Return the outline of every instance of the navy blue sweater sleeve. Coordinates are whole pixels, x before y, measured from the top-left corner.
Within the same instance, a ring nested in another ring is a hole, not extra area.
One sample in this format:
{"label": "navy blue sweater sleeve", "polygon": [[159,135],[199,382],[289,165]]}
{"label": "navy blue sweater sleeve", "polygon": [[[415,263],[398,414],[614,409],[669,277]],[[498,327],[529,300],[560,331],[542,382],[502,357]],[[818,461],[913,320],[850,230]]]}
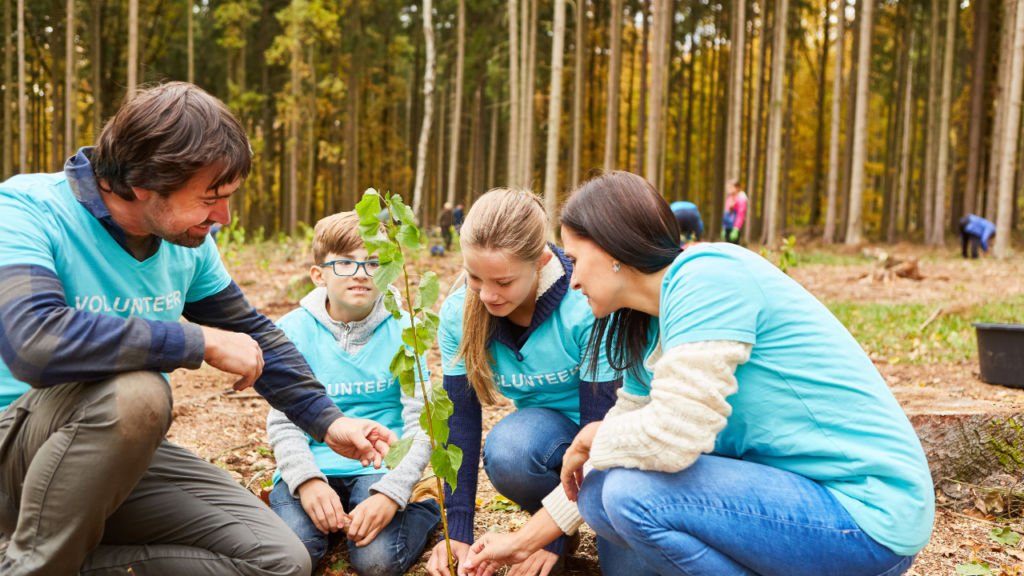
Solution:
{"label": "navy blue sweater sleeve", "polygon": [[449,534],[452,539],[469,544],[474,541],[474,520],[482,435],[482,407],[466,375],[450,376],[443,377],[443,385],[454,405],[453,415],[448,418],[450,432],[449,443],[459,447],[463,452],[462,464],[457,475],[457,489],[454,494],[446,483],[445,488],[445,500],[447,511]]}
{"label": "navy blue sweater sleeve", "polygon": [[617,389],[621,387],[623,380],[620,378],[615,380],[606,382],[596,382],[581,381],[579,390],[580,410],[580,424],[581,428],[591,423],[603,420],[607,413],[617,401]]}
{"label": "navy blue sweater sleeve", "polygon": [[262,374],[253,386],[274,408],[281,411],[294,423],[320,443],[331,424],[343,415],[341,411],[327,395],[323,385],[316,379],[306,361],[283,331],[250,304],[236,283],[232,281],[224,290],[201,300],[185,304],[183,316],[191,322],[229,331],[246,333],[256,340],[262,350],[265,363]]}
{"label": "navy blue sweater sleeve", "polygon": [[69,382],[96,381],[124,372],[139,370],[170,372],[181,367],[196,369],[201,366],[205,351],[203,334],[198,326],[178,322],[148,320],[135,316],[124,318],[76,309],[67,305],[63,284],[52,270],[42,266],[17,264],[0,267],[0,355],[14,377],[37,388],[48,387]]}

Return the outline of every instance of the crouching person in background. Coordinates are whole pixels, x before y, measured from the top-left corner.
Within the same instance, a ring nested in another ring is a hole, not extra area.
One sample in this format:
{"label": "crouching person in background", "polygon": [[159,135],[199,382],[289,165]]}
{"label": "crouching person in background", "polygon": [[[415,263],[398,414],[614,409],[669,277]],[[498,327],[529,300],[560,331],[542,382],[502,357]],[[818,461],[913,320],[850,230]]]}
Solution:
{"label": "crouching person in background", "polygon": [[316,376],[324,382],[331,400],[345,413],[371,419],[401,435],[419,434],[423,441],[416,441],[399,466],[391,471],[364,466],[360,461],[335,454],[327,445],[314,441],[282,412],[272,409],[268,416],[268,434],[278,465],[270,498],[272,508],[301,539],[314,567],[327,551],[329,534],[344,529],[346,515],[350,517],[347,542],[352,564],[360,576],[402,575],[420,556],[428,536],[441,520],[440,509],[436,499],[410,503],[410,497],[430,459],[432,447],[420,428],[420,415],[424,405],[421,388],[417,385],[415,399],[402,394],[398,380],[390,372],[391,359],[402,343],[401,330],[410,323],[406,312],[399,321],[385,309],[383,294],[375,287],[372,277],[380,266],[375,254],[369,255],[358,233],[359,219],[354,211],[326,217],[315,226],[312,249],[316,264],[310,271],[316,288],[301,301],[301,308],[282,317],[278,323],[310,364]]}
{"label": "crouching person in background", "polygon": [[226,271],[208,231],[214,223],[229,224],[228,199],[251,170],[252,154],[243,127],[220,101],[188,83],[170,83],[135,95],[103,129],[95,148],[83,148],[66,162],[62,173],[15,176],[0,186],[0,358],[0,530],[12,537],[5,554],[0,553],[0,573],[6,576],[145,575],[266,576],[309,575],[309,554],[279,518],[225,472],[164,439],[171,422],[171,393],[163,373],[207,364],[237,376],[236,391],[252,386],[312,437],[343,455],[378,467],[396,435],[373,421],[344,417],[285,334],[251,306]]}

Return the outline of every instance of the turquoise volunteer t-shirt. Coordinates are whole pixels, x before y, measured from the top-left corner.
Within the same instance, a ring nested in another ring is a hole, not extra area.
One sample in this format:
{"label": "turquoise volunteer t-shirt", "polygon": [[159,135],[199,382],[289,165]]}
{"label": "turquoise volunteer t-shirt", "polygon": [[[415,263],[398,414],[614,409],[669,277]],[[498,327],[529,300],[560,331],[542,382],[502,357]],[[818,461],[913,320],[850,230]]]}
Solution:
{"label": "turquoise volunteer t-shirt", "polygon": [[[347,417],[373,420],[392,430],[399,439],[403,436],[401,387],[397,379],[390,374],[390,362],[402,344],[401,330],[409,325],[409,317],[404,311],[400,321],[390,316],[378,326],[369,342],[354,355],[342,350],[332,333],[304,309],[300,308],[283,316],[277,323],[309,364],[315,376],[324,386],[328,395]],[[363,467],[359,461],[343,457],[332,450],[324,443],[318,443],[307,435],[310,447],[319,468],[327,477],[345,477],[388,473],[388,468]],[[421,358],[425,378],[429,379],[425,356]],[[272,481],[278,482],[282,476],[276,471]]]}
{"label": "turquoise volunteer t-shirt", "polygon": [[[137,261],[114,239],[103,225],[75,197],[64,172],[51,174],[18,175],[0,184],[0,212],[3,216],[3,224],[0,228],[0,265],[37,265],[53,271],[62,283],[67,305],[78,310],[121,317],[137,316],[154,321],[179,321],[185,303],[197,301],[220,292],[230,284],[231,279],[221,261],[215,243],[209,238],[199,248],[186,248],[162,241],[156,254],[142,262]],[[0,363],[0,409],[4,409],[31,387],[15,379],[5,364]]]}
{"label": "turquoise volunteer t-shirt", "polygon": [[[611,381],[618,377],[603,358],[603,350],[599,362],[598,373],[592,377],[586,373],[589,362],[584,360],[594,319],[586,299],[579,291],[569,290],[549,317],[542,322],[529,337],[521,350],[522,360],[517,359],[516,354],[504,344],[492,342],[490,349],[496,389],[503,395],[512,400],[517,409],[540,407],[554,410],[580,424],[579,387],[581,380],[600,382]],[[466,370],[462,359],[453,365],[461,343],[466,287],[462,286],[446,300],[441,308],[438,340],[442,359],[442,369],[446,375],[466,375]]]}
{"label": "turquoise volunteer t-shirt", "polygon": [[701,244],[684,251],[667,270],[661,287],[659,324],[664,351],[686,343],[715,340],[737,341],[753,345],[750,360],[737,368],[738,392],[726,399],[733,409],[726,426],[716,437],[716,453],[787,470],[819,482],[836,497],[865,533],[897,554],[912,555],[923,549],[929,540],[934,516],[932,481],[922,447],[906,416],[862,348],[835,316],[806,290],[759,255],[728,243]]}

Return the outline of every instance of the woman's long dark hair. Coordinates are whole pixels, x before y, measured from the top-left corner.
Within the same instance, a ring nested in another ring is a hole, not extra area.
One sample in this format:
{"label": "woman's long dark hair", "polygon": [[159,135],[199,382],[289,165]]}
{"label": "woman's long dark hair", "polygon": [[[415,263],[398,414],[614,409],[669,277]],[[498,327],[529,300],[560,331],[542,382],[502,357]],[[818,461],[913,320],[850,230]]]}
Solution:
{"label": "woman's long dark hair", "polygon": [[[669,266],[681,252],[678,223],[668,204],[649,182],[638,175],[621,171],[613,171],[582,184],[568,199],[561,210],[560,223],[578,236],[592,241],[616,260],[645,274],[653,274]],[[650,315],[633,309],[623,308],[604,318],[596,319],[587,348],[588,374],[596,374],[600,347],[604,340],[607,359],[611,367],[618,372],[628,372],[635,379],[642,381],[644,356],[649,343]]]}

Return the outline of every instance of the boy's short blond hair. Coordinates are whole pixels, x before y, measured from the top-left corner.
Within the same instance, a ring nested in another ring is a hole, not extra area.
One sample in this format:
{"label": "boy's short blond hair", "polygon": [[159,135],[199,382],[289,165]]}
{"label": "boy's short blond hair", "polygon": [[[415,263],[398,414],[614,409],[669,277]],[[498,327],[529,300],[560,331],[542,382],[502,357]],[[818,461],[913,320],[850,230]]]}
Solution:
{"label": "boy's short blond hair", "polygon": [[314,235],[312,243],[313,256],[316,264],[323,264],[329,254],[341,255],[350,253],[354,250],[364,247],[364,243],[359,234],[359,217],[355,211],[339,213],[326,217],[318,221],[314,228]]}

